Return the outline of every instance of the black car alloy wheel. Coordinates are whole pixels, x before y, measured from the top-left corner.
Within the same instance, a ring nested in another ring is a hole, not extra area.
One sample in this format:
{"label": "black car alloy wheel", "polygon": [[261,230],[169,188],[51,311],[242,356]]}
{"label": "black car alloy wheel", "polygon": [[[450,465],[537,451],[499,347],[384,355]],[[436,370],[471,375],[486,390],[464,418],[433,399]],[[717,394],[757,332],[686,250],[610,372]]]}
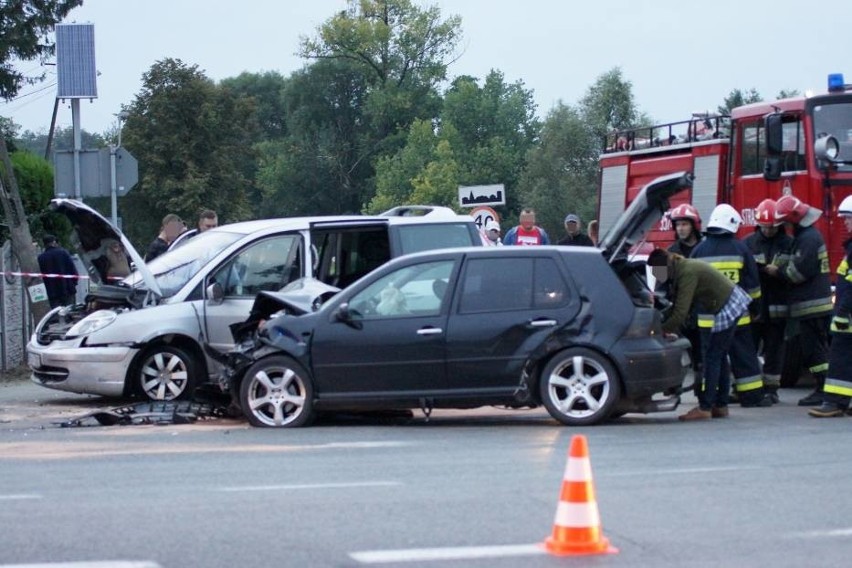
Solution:
{"label": "black car alloy wheel", "polygon": [[588,348],[573,347],[556,354],[543,370],[540,380],[540,395],[543,403],[552,417],[567,425],[590,425],[607,419],[621,395],[621,387],[618,375],[612,364],[600,354]]}
{"label": "black car alloy wheel", "polygon": [[244,413],[253,426],[264,427],[298,427],[306,424],[311,420],[313,412],[313,387],[308,372],[292,358],[281,355],[275,355],[257,361],[246,372],[240,385],[240,403]]}

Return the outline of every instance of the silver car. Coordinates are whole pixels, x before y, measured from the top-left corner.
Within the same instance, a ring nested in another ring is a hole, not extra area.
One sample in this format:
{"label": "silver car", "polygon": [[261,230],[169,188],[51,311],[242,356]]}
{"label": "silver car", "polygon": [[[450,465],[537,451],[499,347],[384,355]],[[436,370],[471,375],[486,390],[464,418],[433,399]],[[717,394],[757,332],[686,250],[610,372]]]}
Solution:
{"label": "silver car", "polygon": [[[472,218],[458,215],[445,208],[404,208],[379,216],[310,217],[251,221],[221,226],[200,234],[146,264],[123,235],[101,215],[81,202],[56,198],[51,206],[68,217],[75,229],[78,253],[89,271],[90,291],[84,303],[53,309],[38,324],[26,348],[33,381],[45,387],[73,392],[117,397],[135,395],[154,400],[171,400],[189,397],[197,386],[220,379],[221,366],[205,356],[202,346],[205,342],[226,351],[233,344],[229,325],[246,319],[257,292],[279,289],[298,278],[312,277],[337,288],[345,287],[395,256],[437,248],[482,245],[481,237]],[[106,248],[111,240],[119,240],[136,270],[122,280],[107,282]]]}

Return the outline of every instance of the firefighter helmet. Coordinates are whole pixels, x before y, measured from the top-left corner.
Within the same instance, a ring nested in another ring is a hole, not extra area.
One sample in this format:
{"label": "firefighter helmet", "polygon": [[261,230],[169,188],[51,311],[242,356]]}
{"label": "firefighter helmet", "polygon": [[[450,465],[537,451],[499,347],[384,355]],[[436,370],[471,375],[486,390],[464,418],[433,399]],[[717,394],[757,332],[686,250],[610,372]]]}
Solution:
{"label": "firefighter helmet", "polygon": [[838,208],[838,215],[845,216],[852,216],[852,195],[845,197]]}
{"label": "firefighter helmet", "polygon": [[670,210],[668,215],[672,223],[681,220],[685,220],[690,221],[697,232],[701,232],[701,218],[696,208],[690,204],[681,204]]}
{"label": "firefighter helmet", "polygon": [[760,226],[769,227],[778,225],[775,218],[776,201],[767,198],[760,202],[756,207],[754,211],[755,223]]}
{"label": "firefighter helmet", "polygon": [[720,232],[735,233],[742,222],[742,218],[738,212],[729,204],[720,204],[715,207],[710,216],[707,226],[707,232],[711,232],[720,233]]}
{"label": "firefighter helmet", "polygon": [[786,222],[804,226],[810,226],[818,219],[822,211],[803,202],[798,198],[791,195],[784,195],[776,203],[775,218],[777,222]]}

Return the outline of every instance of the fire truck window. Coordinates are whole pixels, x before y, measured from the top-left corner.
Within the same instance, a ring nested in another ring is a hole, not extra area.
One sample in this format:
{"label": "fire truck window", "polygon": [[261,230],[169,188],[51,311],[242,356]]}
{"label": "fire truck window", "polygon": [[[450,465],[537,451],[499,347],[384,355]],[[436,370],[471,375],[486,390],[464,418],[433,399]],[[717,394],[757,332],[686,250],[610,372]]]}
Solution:
{"label": "fire truck window", "polygon": [[758,123],[744,125],[742,133],[742,143],[740,147],[740,153],[741,175],[747,175],[762,174],[764,163],[766,156],[765,149],[761,139],[763,132]]}
{"label": "fire truck window", "polygon": [[805,155],[804,130],[801,121],[796,118],[785,119],[782,125],[782,171],[797,171],[806,170]]}

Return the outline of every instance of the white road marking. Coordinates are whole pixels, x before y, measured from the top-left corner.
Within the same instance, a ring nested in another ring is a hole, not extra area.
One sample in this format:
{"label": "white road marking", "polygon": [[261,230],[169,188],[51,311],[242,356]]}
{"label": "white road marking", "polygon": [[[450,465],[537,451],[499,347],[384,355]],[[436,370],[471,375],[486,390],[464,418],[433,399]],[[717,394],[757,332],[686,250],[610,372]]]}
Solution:
{"label": "white road marking", "polygon": [[6,564],[0,565],[0,568],[162,568],[158,563],[146,561],[93,561],[91,562],[46,563],[28,564]]}
{"label": "white road marking", "polygon": [[732,472],[765,469],[764,467],[756,466],[727,466],[723,467],[708,467],[686,468],[671,469],[651,470],[633,470],[625,471],[596,473],[595,476],[608,477],[630,477],[648,475],[658,476],[659,475],[677,475],[701,473]]}
{"label": "white road marking", "polygon": [[363,551],[350,553],[350,557],[356,561],[365,564],[459,560],[521,556],[546,554],[545,549],[539,544],[526,544],[524,545],[510,545],[440,548],[407,549],[389,550]]}
{"label": "white road marking", "polygon": [[400,482],[394,481],[376,481],[372,482],[351,482],[331,483],[309,484],[291,484],[275,485],[222,487],[217,489],[218,491],[227,492],[260,491],[280,491],[295,490],[318,489],[351,488],[374,487],[384,487],[399,486],[404,485]]}
{"label": "white road marking", "polygon": [[5,494],[7,495],[0,494],[0,500],[24,500],[41,499],[43,496],[36,494]]}
{"label": "white road marking", "polygon": [[789,538],[820,538],[843,537],[847,537],[852,536],[852,527],[848,528],[830,530],[805,532],[789,535]]}

